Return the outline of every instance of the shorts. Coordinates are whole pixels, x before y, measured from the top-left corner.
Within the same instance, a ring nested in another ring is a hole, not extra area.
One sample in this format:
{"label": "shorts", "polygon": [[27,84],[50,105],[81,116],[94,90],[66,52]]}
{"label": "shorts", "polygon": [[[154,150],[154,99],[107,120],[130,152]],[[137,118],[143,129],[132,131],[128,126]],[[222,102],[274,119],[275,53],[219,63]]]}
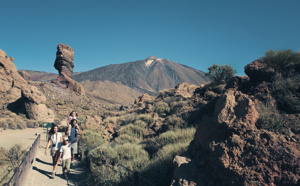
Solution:
{"label": "shorts", "polygon": [[72,144],[71,147],[71,154],[78,154],[78,142],[76,142]]}
{"label": "shorts", "polygon": [[55,156],[59,154],[61,152],[58,150],[51,150],[51,156]]}

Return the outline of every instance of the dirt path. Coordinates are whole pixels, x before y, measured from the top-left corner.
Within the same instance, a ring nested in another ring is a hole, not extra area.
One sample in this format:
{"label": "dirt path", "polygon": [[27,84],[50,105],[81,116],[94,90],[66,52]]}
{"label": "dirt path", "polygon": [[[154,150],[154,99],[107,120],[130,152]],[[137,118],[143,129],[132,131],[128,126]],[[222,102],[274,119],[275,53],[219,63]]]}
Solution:
{"label": "dirt path", "polygon": [[29,175],[27,179],[23,185],[26,186],[55,186],[74,185],[78,186],[79,185],[84,185],[84,178],[86,178],[87,174],[87,170],[84,165],[83,163],[78,160],[75,162],[75,166],[74,167],[71,171],[69,176],[69,180],[64,179],[62,175],[62,170],[61,163],[59,163],[59,165],[57,169],[55,178],[54,179],[50,179],[50,178],[52,171],[52,159],[50,155],[49,156],[50,152],[48,152],[48,155],[45,155],[45,151],[46,143],[45,136],[44,132],[41,136],[40,148],[39,146],[36,157],[36,161],[33,164],[32,171],[31,169],[28,175]]}
{"label": "dirt path", "polygon": [[27,129],[19,130],[0,130],[0,147],[3,147],[7,149],[7,150],[11,147],[16,144],[21,144],[24,149],[26,149],[31,146],[35,139],[36,139],[37,135],[35,135],[36,133],[41,134],[47,130],[44,128],[25,128]]}

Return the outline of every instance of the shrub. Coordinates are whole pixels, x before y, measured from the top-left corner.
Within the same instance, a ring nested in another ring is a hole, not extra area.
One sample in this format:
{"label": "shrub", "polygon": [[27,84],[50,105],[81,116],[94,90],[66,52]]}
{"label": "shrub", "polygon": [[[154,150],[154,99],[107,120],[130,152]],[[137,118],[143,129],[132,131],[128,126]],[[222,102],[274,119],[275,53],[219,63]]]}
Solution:
{"label": "shrub", "polygon": [[121,134],[121,135],[117,137],[114,139],[115,143],[120,144],[130,143],[133,144],[137,144],[141,142],[141,140],[127,134]]}
{"label": "shrub", "polygon": [[7,119],[6,122],[8,126],[9,129],[13,129],[14,130],[18,128],[16,123],[11,119]]}
{"label": "shrub", "polygon": [[141,120],[136,120],[134,123],[135,126],[140,126],[138,127],[145,128],[147,125],[147,123]]}
{"label": "shrub", "polygon": [[125,166],[132,170],[136,171],[141,170],[148,161],[149,160],[149,156],[147,152],[139,145],[135,144],[127,143],[122,145],[118,145],[115,147],[116,153],[117,151],[117,157],[116,159],[119,163],[120,162]]}
{"label": "shrub", "polygon": [[276,107],[273,105],[268,104],[260,103],[257,108],[259,113],[259,118],[257,122],[258,128],[263,129],[264,129],[275,132],[279,131],[279,133],[282,129],[283,125],[283,119],[281,115],[276,111]]}
{"label": "shrub", "polygon": [[236,73],[236,72],[232,67],[228,65],[224,65],[222,66],[214,64],[213,66],[209,67],[208,68],[209,71],[208,74],[205,74],[215,83],[220,84],[228,82]]}
{"label": "shrub", "polygon": [[266,52],[264,57],[262,57],[264,63],[265,63],[273,67],[277,70],[282,71],[293,68],[295,65],[300,64],[300,53],[298,52],[294,52],[290,49],[286,50],[280,50],[276,52],[275,50],[270,50]]}
{"label": "shrub", "polygon": [[151,114],[141,114],[137,116],[136,119],[137,120],[141,120],[147,123],[147,124],[151,124],[153,122],[153,118]]}
{"label": "shrub", "polygon": [[182,118],[175,115],[170,115],[172,116],[168,116],[165,121],[166,121],[166,126],[167,124],[168,128],[173,129],[182,128],[186,128],[187,126],[187,122],[183,121]]}
{"label": "shrub", "polygon": [[20,120],[16,120],[16,124],[18,129],[25,129],[26,128],[26,124],[22,121]]}
{"label": "shrub", "polygon": [[161,147],[165,146],[169,144],[182,143],[189,143],[193,140],[196,129],[194,128],[189,128],[185,129],[180,129],[173,131],[168,131],[164,133],[163,133],[157,137],[157,142],[158,140],[159,147]]}
{"label": "shrub", "polygon": [[181,109],[188,104],[187,103],[186,101],[181,101],[179,102],[172,102],[170,105],[170,112],[171,114],[175,114],[180,113]]}
{"label": "shrub", "polygon": [[1,120],[0,123],[0,128],[3,128],[5,131],[8,127],[8,126],[6,122],[4,121],[6,120]]}
{"label": "shrub", "polygon": [[7,158],[8,158],[11,164],[11,165],[15,166],[18,165],[20,160],[21,160],[21,156],[23,153],[22,149],[22,145],[20,144],[15,144],[14,146],[10,148],[7,154]]}
{"label": "shrub", "polygon": [[64,101],[60,100],[57,100],[57,105],[64,105]]}
{"label": "shrub", "polygon": [[204,94],[204,99],[208,99],[209,100],[213,99],[217,97],[217,94],[212,91],[206,91]]}
{"label": "shrub", "polygon": [[147,164],[141,173],[144,177],[150,181],[155,185],[170,185],[173,174],[173,160],[176,155],[179,155],[183,153],[187,150],[189,144],[187,143],[176,143],[178,144],[173,144],[167,145],[158,151],[154,159]]}
{"label": "shrub", "polygon": [[8,152],[7,151],[4,147],[0,147],[0,166],[7,164],[9,159],[7,157]]}
{"label": "shrub", "polygon": [[281,110],[291,114],[300,113],[300,95],[299,91],[300,87],[300,76],[298,75],[292,76],[294,77],[283,78],[279,75],[277,74],[274,81],[272,89],[272,94],[275,98],[277,101],[278,108]]}
{"label": "shrub", "polygon": [[143,137],[144,133],[144,128],[142,128],[138,126],[132,124],[128,124],[130,125],[127,125],[121,128],[120,130],[120,134],[127,134],[136,138],[140,138],[139,139]]}
{"label": "shrub", "polygon": [[160,102],[156,102],[154,105],[155,111],[156,112],[160,115],[164,115],[168,113],[169,113],[170,109],[168,103],[162,102],[164,101],[158,101]]}
{"label": "shrub", "polygon": [[83,106],[82,109],[86,110],[90,110],[91,109],[87,106]]}
{"label": "shrub", "polygon": [[82,145],[83,150],[88,150],[88,151],[97,147],[104,143],[104,141],[101,135],[95,132],[88,130],[84,130],[82,133],[81,138],[83,146]]}
{"label": "shrub", "polygon": [[39,123],[37,121],[33,120],[29,120],[26,122],[26,126],[29,128],[38,128],[39,127]]}

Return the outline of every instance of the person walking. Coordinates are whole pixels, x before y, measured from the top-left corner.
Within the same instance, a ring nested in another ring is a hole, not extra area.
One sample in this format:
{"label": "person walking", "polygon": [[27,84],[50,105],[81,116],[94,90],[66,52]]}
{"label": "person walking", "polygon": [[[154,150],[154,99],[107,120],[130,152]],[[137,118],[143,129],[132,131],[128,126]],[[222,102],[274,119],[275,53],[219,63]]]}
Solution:
{"label": "person walking", "polygon": [[[60,150],[60,155],[59,153],[58,162],[61,156],[62,160],[62,169],[63,175],[65,179],[68,179],[68,174],[70,170],[71,158],[71,147],[72,143],[69,143],[68,137],[65,137],[64,140],[63,145]],[[57,168],[58,163],[57,161],[56,166]]]}
{"label": "person walking", "polygon": [[52,159],[53,169],[51,177],[53,179],[55,175],[56,169],[56,165],[58,162],[59,152],[61,147],[62,141],[63,143],[62,134],[58,132],[58,126],[54,124],[53,124],[49,132],[49,137],[48,142],[46,146],[45,154],[47,155],[47,152],[50,145],[51,149],[51,153]]}
{"label": "person walking", "polygon": [[78,135],[81,135],[81,131],[78,125],[77,124],[77,120],[75,119],[73,119],[66,132],[66,134],[69,138],[69,142],[72,143],[71,148],[72,159],[71,160],[71,168],[75,165],[73,164],[75,155],[78,154]]}

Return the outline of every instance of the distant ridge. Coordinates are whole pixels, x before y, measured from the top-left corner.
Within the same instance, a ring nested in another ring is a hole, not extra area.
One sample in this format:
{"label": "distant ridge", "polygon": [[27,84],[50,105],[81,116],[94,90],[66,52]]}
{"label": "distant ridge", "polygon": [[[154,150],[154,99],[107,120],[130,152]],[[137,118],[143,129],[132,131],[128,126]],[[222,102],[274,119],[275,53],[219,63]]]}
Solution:
{"label": "distant ridge", "polygon": [[185,82],[190,84],[199,85],[210,81],[209,78],[205,77],[205,73],[187,66],[171,61],[167,59],[158,58],[151,56],[143,60],[139,60],[134,62],[130,62],[119,64],[115,64],[102,67],[92,70],[80,73],[73,76],[73,79],[79,82],[83,82],[87,80],[92,81],[109,81],[117,83],[120,83],[136,90],[143,93],[149,93],[153,95],[157,94],[161,90],[175,87],[177,84]]}

